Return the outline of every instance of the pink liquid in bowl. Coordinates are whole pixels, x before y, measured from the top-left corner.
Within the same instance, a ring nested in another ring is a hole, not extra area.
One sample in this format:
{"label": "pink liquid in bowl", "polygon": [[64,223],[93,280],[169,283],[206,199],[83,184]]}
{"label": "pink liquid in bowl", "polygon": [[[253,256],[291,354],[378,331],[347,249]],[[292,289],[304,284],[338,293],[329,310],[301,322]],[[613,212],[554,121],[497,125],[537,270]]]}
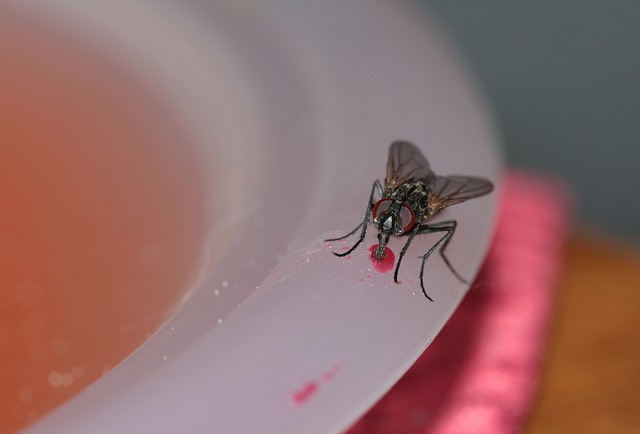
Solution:
{"label": "pink liquid in bowl", "polygon": [[37,419],[94,382],[138,347],[175,309],[182,296],[191,287],[200,268],[207,211],[204,198],[204,179],[193,148],[145,89],[106,60],[58,35],[34,28],[9,16],[0,16],[0,434],[16,430]]}

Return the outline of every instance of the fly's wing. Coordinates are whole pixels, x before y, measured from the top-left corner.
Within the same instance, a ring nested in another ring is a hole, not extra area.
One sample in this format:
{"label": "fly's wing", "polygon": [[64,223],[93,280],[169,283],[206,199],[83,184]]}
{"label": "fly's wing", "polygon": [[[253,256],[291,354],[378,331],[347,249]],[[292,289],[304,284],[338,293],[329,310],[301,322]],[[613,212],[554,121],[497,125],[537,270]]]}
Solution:
{"label": "fly's wing", "polygon": [[493,184],[489,181],[482,178],[467,176],[455,176],[435,176],[430,186],[431,194],[429,205],[432,215],[444,208],[477,197],[490,193],[493,189]]}
{"label": "fly's wing", "polygon": [[385,182],[385,188],[395,188],[408,181],[419,180],[423,181],[427,184],[432,183],[436,178],[434,174],[431,170],[428,162],[417,147],[410,142],[402,141],[395,141],[390,145],[387,166],[387,172]]}

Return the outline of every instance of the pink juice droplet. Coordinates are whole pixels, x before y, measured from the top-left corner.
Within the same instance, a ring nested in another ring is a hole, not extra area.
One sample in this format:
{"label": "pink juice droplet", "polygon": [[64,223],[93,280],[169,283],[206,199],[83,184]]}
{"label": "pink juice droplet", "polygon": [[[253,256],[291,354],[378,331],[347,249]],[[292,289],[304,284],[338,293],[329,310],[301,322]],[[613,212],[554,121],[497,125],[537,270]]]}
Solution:
{"label": "pink juice droplet", "polygon": [[393,269],[395,262],[395,256],[393,252],[390,248],[385,246],[385,255],[383,259],[379,260],[373,257],[373,252],[377,247],[376,243],[369,248],[369,252],[371,253],[370,258],[376,270],[381,273],[385,273]]}

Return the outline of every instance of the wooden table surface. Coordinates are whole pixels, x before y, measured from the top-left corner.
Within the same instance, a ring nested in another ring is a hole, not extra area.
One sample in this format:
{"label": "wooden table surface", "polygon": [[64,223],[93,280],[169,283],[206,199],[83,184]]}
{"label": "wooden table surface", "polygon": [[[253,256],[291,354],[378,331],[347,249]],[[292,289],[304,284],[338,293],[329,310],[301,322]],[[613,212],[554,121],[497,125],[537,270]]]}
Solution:
{"label": "wooden table surface", "polygon": [[560,285],[553,324],[551,325],[550,340],[544,363],[538,399],[525,430],[526,434],[582,433],[611,433],[615,434],[640,433],[640,248],[613,241],[604,237],[583,231],[572,237],[567,247],[567,264]]}

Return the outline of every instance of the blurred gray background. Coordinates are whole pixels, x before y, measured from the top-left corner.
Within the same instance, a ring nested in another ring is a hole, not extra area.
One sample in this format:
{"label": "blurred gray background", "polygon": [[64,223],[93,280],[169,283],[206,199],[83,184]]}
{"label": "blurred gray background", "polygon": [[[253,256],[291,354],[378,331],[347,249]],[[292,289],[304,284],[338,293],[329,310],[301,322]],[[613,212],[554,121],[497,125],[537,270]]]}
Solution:
{"label": "blurred gray background", "polygon": [[476,77],[494,110],[510,165],[558,174],[571,183],[575,191],[578,222],[603,232],[636,242],[640,242],[640,201],[637,196],[640,183],[640,15],[640,1],[602,1],[518,2],[503,0],[468,1],[462,0],[414,0],[439,21]]}

